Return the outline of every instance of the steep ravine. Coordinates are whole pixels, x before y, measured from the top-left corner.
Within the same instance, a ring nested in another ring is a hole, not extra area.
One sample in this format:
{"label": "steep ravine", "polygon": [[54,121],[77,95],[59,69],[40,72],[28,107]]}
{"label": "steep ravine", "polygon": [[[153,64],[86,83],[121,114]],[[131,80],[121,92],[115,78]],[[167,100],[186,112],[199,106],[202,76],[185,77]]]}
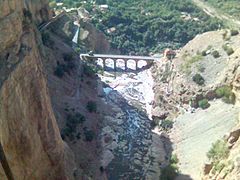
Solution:
{"label": "steep ravine", "polygon": [[[107,73],[101,76],[102,81],[106,83],[106,87],[104,89],[105,94],[104,101],[109,105],[111,110],[105,115],[104,125],[101,136],[103,148],[104,147],[102,160],[102,164],[106,169],[109,179],[137,179],[141,178],[146,179],[159,179],[161,165],[164,164],[166,155],[163,142],[161,139],[160,135],[154,133],[151,129],[151,120],[149,119],[151,110],[151,102],[153,99],[152,84],[153,82],[150,70],[143,70],[137,73],[137,74],[129,72],[121,72],[124,64],[118,63],[120,72],[116,73],[116,77],[114,77],[114,73],[111,74]],[[127,64],[131,68],[135,67],[134,61]],[[111,62],[109,62],[107,66],[111,66]]]}

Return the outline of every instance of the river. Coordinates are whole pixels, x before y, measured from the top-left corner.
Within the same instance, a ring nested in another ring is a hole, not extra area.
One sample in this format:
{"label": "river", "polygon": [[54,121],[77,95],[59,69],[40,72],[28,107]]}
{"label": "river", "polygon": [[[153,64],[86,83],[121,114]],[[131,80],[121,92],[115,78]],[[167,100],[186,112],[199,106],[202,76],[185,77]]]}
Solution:
{"label": "river", "polygon": [[[124,179],[159,179],[160,169],[160,164],[164,161],[165,155],[159,135],[152,132],[151,125],[151,106],[154,96],[152,89],[153,81],[150,69],[147,69],[134,74],[135,62],[133,61],[128,61],[128,66],[131,70],[124,72],[124,62],[118,62],[117,65],[120,72],[114,73],[105,72],[104,74],[99,74],[102,81],[106,84],[104,88],[105,95],[104,100],[112,109],[111,115],[105,116],[104,127],[102,131],[102,141],[104,149],[102,160],[102,165],[106,168],[109,180]],[[113,66],[113,62],[107,60],[107,64],[109,71]],[[143,61],[139,61],[139,68],[141,68],[147,64]],[[97,64],[102,65],[100,60]]]}

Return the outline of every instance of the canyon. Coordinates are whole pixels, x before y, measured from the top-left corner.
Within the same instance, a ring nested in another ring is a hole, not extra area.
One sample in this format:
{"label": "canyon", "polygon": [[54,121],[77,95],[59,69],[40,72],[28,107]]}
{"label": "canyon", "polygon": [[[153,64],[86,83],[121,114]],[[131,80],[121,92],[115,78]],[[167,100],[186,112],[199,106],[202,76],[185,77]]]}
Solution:
{"label": "canyon", "polygon": [[[86,52],[93,49],[94,53],[111,54],[120,54],[119,50],[112,47],[107,37],[90,23],[85,21],[76,21],[76,13],[63,13],[54,20],[54,13],[49,8],[47,0],[26,1],[22,0],[0,0],[0,122],[1,161],[0,172],[0,179],[32,179],[60,179],[64,180],[83,179],[175,179],[239,179],[239,138],[240,134],[239,125],[239,92],[240,34],[232,34],[230,30],[211,31],[198,35],[178,51],[173,59],[160,55],[151,68],[145,68],[147,62],[139,61],[139,69],[135,71],[135,62],[130,60],[125,72],[125,61],[118,61],[116,69],[112,60],[106,60],[106,71],[102,70],[102,61],[98,59],[94,62],[80,60],[80,52]],[[207,156],[212,144],[221,139],[225,141],[230,154],[216,163],[211,162]],[[224,87],[230,88],[230,95],[219,97],[218,90]],[[199,73],[204,81],[203,85],[192,77]],[[175,155],[177,158],[176,167],[171,164]],[[207,108],[201,106],[202,99],[206,102]],[[234,49],[231,54],[226,51],[230,48]],[[218,52],[218,57],[213,54]]]}

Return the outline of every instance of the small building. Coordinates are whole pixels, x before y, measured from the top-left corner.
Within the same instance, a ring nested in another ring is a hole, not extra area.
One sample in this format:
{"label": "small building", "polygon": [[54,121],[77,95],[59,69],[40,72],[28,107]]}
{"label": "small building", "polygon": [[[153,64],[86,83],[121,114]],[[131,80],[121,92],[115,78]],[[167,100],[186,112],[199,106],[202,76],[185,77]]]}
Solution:
{"label": "small building", "polygon": [[110,27],[112,28],[107,29],[107,33],[110,34],[116,31],[116,28],[114,27]]}
{"label": "small building", "polygon": [[102,11],[106,11],[108,9],[108,5],[106,4],[102,4],[104,5],[99,5],[100,10]]}
{"label": "small building", "polygon": [[173,59],[176,55],[176,52],[174,50],[167,48],[166,50],[165,48],[164,54],[164,58],[168,59],[169,60]]}

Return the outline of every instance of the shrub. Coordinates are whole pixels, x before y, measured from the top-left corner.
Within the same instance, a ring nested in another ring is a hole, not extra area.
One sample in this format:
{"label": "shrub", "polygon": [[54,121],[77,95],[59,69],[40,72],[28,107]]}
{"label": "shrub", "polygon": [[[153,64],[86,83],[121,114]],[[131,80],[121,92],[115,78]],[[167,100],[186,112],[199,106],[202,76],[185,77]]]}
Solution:
{"label": "shrub", "polygon": [[176,164],[180,161],[179,160],[176,154],[172,154],[171,158],[170,159],[170,163],[172,164]]}
{"label": "shrub", "polygon": [[222,140],[219,140],[212,144],[212,145],[211,149],[208,151],[207,156],[210,160],[212,160],[215,165],[219,163],[220,161],[221,160],[227,158],[229,154],[229,150],[226,142]]}
{"label": "shrub", "polygon": [[214,58],[219,58],[220,56],[219,52],[216,50],[215,50],[210,54],[212,54]]}
{"label": "shrub", "polygon": [[223,45],[222,47],[224,50],[229,56],[234,53],[234,52],[233,48],[227,45]]}
{"label": "shrub", "polygon": [[54,72],[54,76],[55,75],[60,78],[62,78],[64,75],[64,70],[63,66],[62,66],[58,64]]}
{"label": "shrub", "polygon": [[95,73],[94,69],[92,67],[85,64],[83,66],[83,72],[86,76],[90,77],[94,75]]}
{"label": "shrub", "polygon": [[207,51],[205,50],[201,52],[201,54],[202,56],[206,56],[207,55]]}
{"label": "shrub", "polygon": [[185,62],[184,65],[183,63],[181,67],[184,72],[185,70],[185,73],[189,74],[192,66],[193,64],[202,60],[203,58],[203,56],[199,54],[189,57],[188,54],[184,54],[183,57]]}
{"label": "shrub", "polygon": [[239,34],[238,30],[234,29],[231,29],[233,30],[230,30],[231,36],[235,36]]}
{"label": "shrub", "polygon": [[[66,123],[66,127],[64,128],[63,129],[61,133],[62,137],[65,138],[65,136],[69,137],[73,140],[74,139],[74,135],[76,132],[78,124],[83,123],[85,121],[85,117],[79,113],[77,111],[76,113],[72,114],[74,113],[69,113],[67,114]],[[80,133],[79,132],[76,136],[79,140],[80,138]]]}
{"label": "shrub", "polygon": [[43,32],[42,35],[42,41],[44,45],[50,47],[54,45],[54,42],[51,40],[50,35],[48,32]]}
{"label": "shrub", "polygon": [[97,110],[97,106],[95,101],[89,101],[87,104],[86,109],[87,107],[87,109],[90,113],[98,111]]}
{"label": "shrub", "polygon": [[164,130],[166,131],[172,128],[173,126],[173,121],[169,120],[165,119],[167,120],[162,120],[161,124],[160,125],[163,129]]}
{"label": "shrub", "polygon": [[86,141],[87,141],[91,142],[94,138],[95,137],[95,133],[91,130],[86,130],[85,128],[84,133],[85,137]]}
{"label": "shrub", "polygon": [[172,180],[176,178],[178,174],[178,169],[177,164],[179,161],[176,154],[175,154],[171,156],[170,160],[170,164],[162,169],[161,174],[161,175],[160,179],[167,180]]}
{"label": "shrub", "polygon": [[23,9],[23,14],[25,18],[29,18],[29,20],[32,20],[32,14],[29,10],[25,9]]}
{"label": "shrub", "polygon": [[75,132],[76,130],[77,125],[84,122],[85,121],[85,117],[79,113],[71,114],[70,112],[68,115],[67,113],[66,126],[68,127],[73,131],[71,132]]}
{"label": "shrub", "polygon": [[207,99],[203,99],[199,101],[198,102],[198,106],[203,109],[208,109],[206,108],[210,107],[210,105]]}
{"label": "shrub", "polygon": [[73,58],[74,58],[72,53],[65,53],[64,55],[63,53],[63,57],[64,61],[68,62],[73,60]]}
{"label": "shrub", "polygon": [[172,165],[170,165],[166,166],[166,167],[162,169],[160,179],[165,180],[172,180],[176,178],[178,174],[177,172],[177,168],[176,167]]}
{"label": "shrub", "polygon": [[218,98],[222,98],[222,99],[225,103],[234,104],[235,102],[235,96],[233,92],[232,91],[231,87],[229,86],[225,86],[227,85],[219,87],[218,87],[215,92],[216,92],[216,94]]}
{"label": "shrub", "polygon": [[199,85],[203,85],[205,82],[204,78],[199,74],[195,74],[192,78],[192,79],[195,83]]}

